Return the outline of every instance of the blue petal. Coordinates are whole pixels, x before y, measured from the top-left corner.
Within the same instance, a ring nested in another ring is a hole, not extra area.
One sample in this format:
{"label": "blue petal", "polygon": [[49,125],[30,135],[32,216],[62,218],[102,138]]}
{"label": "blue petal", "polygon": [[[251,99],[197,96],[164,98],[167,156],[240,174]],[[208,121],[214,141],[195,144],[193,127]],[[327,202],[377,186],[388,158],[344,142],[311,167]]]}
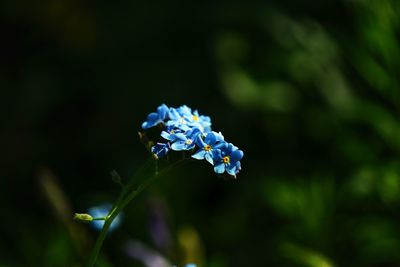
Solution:
{"label": "blue petal", "polygon": [[237,172],[241,170],[241,165],[240,161],[237,161],[236,164],[236,170]]}
{"label": "blue petal", "polygon": [[206,153],[205,155],[205,159],[212,165],[214,165],[214,163],[213,159],[211,155],[211,153]]}
{"label": "blue petal", "polygon": [[150,113],[147,117],[147,121],[149,122],[153,122],[157,120],[159,120],[159,116],[158,114],[153,112],[154,113]]}
{"label": "blue petal", "polygon": [[232,152],[230,156],[231,162],[235,162],[240,160],[240,158],[241,160],[244,154],[243,151],[239,150],[236,150]]}
{"label": "blue petal", "polygon": [[185,105],[183,105],[177,109],[178,113],[182,116],[189,115],[191,115],[192,111],[191,113],[191,108],[190,108],[187,106]]}
{"label": "blue petal", "polygon": [[222,154],[220,149],[215,149],[215,147],[212,151],[212,154],[214,161],[220,159],[222,159]]}
{"label": "blue petal", "polygon": [[211,118],[208,116],[201,115],[200,118],[204,123],[208,123],[211,124]]}
{"label": "blue petal", "polygon": [[169,112],[168,113],[169,118],[172,120],[179,120],[181,116],[179,114],[175,108],[170,108]]}
{"label": "blue petal", "polygon": [[177,141],[179,142],[176,142],[171,145],[171,149],[177,151],[186,150],[186,147],[185,142]]}
{"label": "blue petal", "polygon": [[185,150],[190,150],[194,148],[195,146],[195,142],[190,143],[192,144],[186,144],[186,146]]}
{"label": "blue petal", "polygon": [[204,127],[203,125],[203,131],[204,133],[208,133],[211,132],[211,127],[207,126]]}
{"label": "blue petal", "polygon": [[190,128],[187,124],[183,124],[176,120],[170,120],[166,122],[166,125],[169,127],[175,127],[183,131],[187,131],[191,129]]}
{"label": "blue petal", "polygon": [[216,149],[226,150],[228,146],[228,144],[224,141],[223,141],[219,143],[214,146],[215,150]]}
{"label": "blue petal", "polygon": [[164,131],[162,131],[160,135],[162,135],[160,136],[167,140],[171,140],[171,136],[168,132]]}
{"label": "blue petal", "polygon": [[169,108],[164,104],[161,105],[157,108],[157,112],[159,116],[160,119],[163,120],[165,119],[167,114],[169,110]]}
{"label": "blue petal", "polygon": [[219,133],[215,133],[217,138],[217,142],[224,141],[224,137],[220,131]]}
{"label": "blue petal", "polygon": [[211,124],[211,120],[210,117],[206,116],[200,116],[199,119],[199,123],[205,128],[210,128]]}
{"label": "blue petal", "polygon": [[236,177],[236,173],[237,173],[236,169],[236,165],[232,164],[229,164],[226,169],[227,173],[231,175]]}
{"label": "blue petal", "polygon": [[196,144],[201,148],[203,148],[207,145],[206,144],[203,140],[201,136],[202,135],[199,135],[196,140]]}
{"label": "blue petal", "polygon": [[237,147],[231,143],[228,144],[228,149],[231,151],[237,150],[239,148]]}
{"label": "blue petal", "polygon": [[204,159],[206,153],[207,152],[202,149],[198,150],[194,155],[193,153],[192,158],[194,158],[200,160]]}
{"label": "blue petal", "polygon": [[152,127],[162,122],[160,119],[158,114],[153,112],[154,113],[150,113],[147,117],[146,122],[143,123],[142,126],[143,129],[147,129]]}
{"label": "blue petal", "polygon": [[197,127],[193,127],[190,131],[189,130],[187,134],[189,137],[190,135],[192,139],[193,139],[199,135],[200,133],[201,135],[201,130]]}
{"label": "blue petal", "polygon": [[212,132],[210,134],[209,132],[205,138],[205,143],[206,143],[210,145],[214,145],[214,143],[215,143],[217,139],[216,135]]}
{"label": "blue petal", "polygon": [[186,124],[179,123],[177,126],[179,128],[184,131],[186,131],[190,130],[190,127]]}
{"label": "blue petal", "polygon": [[181,141],[186,141],[187,139],[186,135],[182,133],[178,133],[176,134],[175,135],[176,139],[183,140]]}
{"label": "blue petal", "polygon": [[225,164],[223,163],[221,163],[219,164],[214,167],[214,171],[217,173],[222,174],[225,170]]}
{"label": "blue petal", "polygon": [[146,129],[150,128],[150,127],[147,121],[145,122],[143,122],[142,125],[142,129],[146,130]]}

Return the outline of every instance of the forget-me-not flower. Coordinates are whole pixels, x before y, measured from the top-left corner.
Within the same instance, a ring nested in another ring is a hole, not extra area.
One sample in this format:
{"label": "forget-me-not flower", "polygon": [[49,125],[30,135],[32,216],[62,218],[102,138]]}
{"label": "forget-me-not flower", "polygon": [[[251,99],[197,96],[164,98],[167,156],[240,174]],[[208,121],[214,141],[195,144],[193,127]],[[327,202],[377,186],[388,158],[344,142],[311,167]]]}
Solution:
{"label": "forget-me-not flower", "polygon": [[167,117],[169,109],[168,108],[164,103],[157,108],[157,112],[153,112],[148,115],[146,121],[142,124],[142,128],[145,129],[145,130],[155,126],[163,122]]}
{"label": "forget-me-not flower", "polygon": [[173,126],[167,126],[165,130],[162,131],[160,135],[165,139],[169,141],[175,141],[176,139],[176,134],[178,133],[182,133],[184,132],[180,129]]}
{"label": "forget-me-not flower", "polygon": [[243,155],[243,151],[240,150],[236,147],[230,143],[223,149],[219,150],[217,150],[217,162],[215,162],[214,167],[214,171],[217,173],[221,174],[225,172],[225,171],[230,175],[236,177],[236,174],[241,170],[241,166],[240,161],[242,159]]}
{"label": "forget-me-not flower", "polygon": [[200,128],[202,132],[207,133],[211,131],[211,121],[210,117],[202,115],[199,115],[198,111],[196,109],[194,112],[189,114],[185,117],[187,121],[188,125],[193,126],[191,127],[196,127]]}
{"label": "forget-me-not flower", "polygon": [[146,121],[141,125],[144,130],[159,124],[164,125],[160,136],[167,141],[157,143],[151,147],[151,151],[156,159],[163,157],[172,150],[177,151],[189,151],[195,149],[195,153],[190,157],[201,160],[205,159],[208,162],[214,165],[214,171],[219,174],[226,172],[230,175],[235,177],[241,169],[241,165],[240,161],[243,157],[243,152],[230,143],[227,143],[221,133],[214,132],[211,128],[211,121],[210,117],[202,115],[196,110],[193,111],[190,107],[183,105],[177,108],[169,107],[163,104],[157,108],[157,112],[149,114]]}
{"label": "forget-me-not flower", "polygon": [[190,150],[194,148],[197,137],[199,136],[201,132],[200,132],[199,128],[193,128],[184,133],[179,133],[175,134],[176,139],[175,140],[171,145],[172,150],[179,151],[186,150]]}
{"label": "forget-me-not flower", "polygon": [[161,158],[163,157],[169,152],[170,148],[170,144],[168,143],[158,143],[152,147],[151,150],[151,151],[156,158]]}
{"label": "forget-me-not flower", "polygon": [[167,121],[166,124],[169,127],[173,127],[183,130],[181,131],[186,131],[191,129],[191,127],[188,123],[187,116],[186,118],[185,113],[180,112],[179,113],[177,109],[171,108],[169,109],[168,115],[170,120]]}
{"label": "forget-me-not flower", "polygon": [[204,141],[201,137],[197,138],[196,144],[197,144],[200,149],[194,154],[193,153],[192,158],[199,159],[199,160],[206,159],[210,164],[214,165],[214,157],[218,157],[218,153],[217,150],[223,148],[226,146],[226,142],[222,142],[224,141],[222,134],[214,132],[210,132],[205,136]]}

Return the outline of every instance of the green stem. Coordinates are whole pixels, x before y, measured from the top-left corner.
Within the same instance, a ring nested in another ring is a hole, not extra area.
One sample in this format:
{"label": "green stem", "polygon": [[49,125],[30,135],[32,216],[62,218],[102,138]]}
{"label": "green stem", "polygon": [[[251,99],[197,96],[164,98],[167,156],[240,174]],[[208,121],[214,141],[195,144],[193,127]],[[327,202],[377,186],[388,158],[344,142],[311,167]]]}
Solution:
{"label": "green stem", "polygon": [[116,202],[113,208],[109,214],[105,219],[104,225],[96,241],[95,245],[92,250],[86,267],[93,267],[96,262],[101,249],[101,248],[111,224],[116,217],[123,209],[125,207],[138,195],[143,191],[156,180],[156,178],[160,177],[165,174],[174,167],[179,164],[185,160],[181,160],[160,172],[155,174],[150,178],[146,180],[141,184],[139,185],[137,189],[132,191],[125,197],[132,184],[131,181],[124,189],[121,193]]}
{"label": "green stem", "polygon": [[104,225],[97,239],[94,247],[92,251],[88,262],[86,266],[90,267],[94,266],[108,231],[113,221],[126,205],[145,189],[159,176],[155,175],[150,179],[146,181],[142,184],[135,190],[130,193],[126,198],[121,198],[109,215],[106,217]]}
{"label": "green stem", "polygon": [[154,161],[154,159],[153,158],[149,158],[145,163],[128,182],[123,188],[123,189],[115,203],[108,216],[109,217],[114,212],[117,207],[118,204],[122,201],[125,196],[131,189],[137,177],[139,177],[143,175],[145,171],[149,168]]}
{"label": "green stem", "polygon": [[95,266],[94,265],[96,261],[107,233],[111,224],[114,219],[118,214],[119,213],[118,208],[111,214],[111,216],[106,219],[103,227],[97,239],[94,247],[92,251],[88,262],[86,266],[89,267]]}
{"label": "green stem", "polygon": [[89,260],[86,265],[88,267],[93,267],[97,259],[100,252],[101,248],[111,224],[115,218],[120,212],[126,204],[123,205],[124,199],[128,192],[131,188],[134,182],[136,177],[138,177],[143,174],[147,167],[151,164],[151,160],[148,160],[144,165],[136,174],[134,177],[132,177],[128,183],[123,189],[110,212],[105,218],[103,227],[90,254]]}

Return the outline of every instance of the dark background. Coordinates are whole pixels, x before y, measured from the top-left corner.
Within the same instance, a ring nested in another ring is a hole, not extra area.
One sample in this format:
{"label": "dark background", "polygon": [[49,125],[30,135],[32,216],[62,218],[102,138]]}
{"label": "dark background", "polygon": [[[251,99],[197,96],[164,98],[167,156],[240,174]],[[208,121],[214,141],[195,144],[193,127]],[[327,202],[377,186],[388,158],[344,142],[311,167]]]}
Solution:
{"label": "dark background", "polygon": [[[31,1],[15,0],[0,2],[0,153],[1,157],[0,202],[0,266],[82,266],[97,234],[91,227],[71,221],[73,212],[85,212],[89,207],[116,199],[120,188],[111,180],[110,171],[115,170],[127,181],[149,156],[136,135],[146,115],[162,103],[175,107],[185,104],[212,117],[214,130],[223,132],[224,136],[244,151],[243,170],[235,181],[215,176],[211,167],[203,162],[194,162],[172,171],[134,201],[125,211],[123,225],[107,237],[98,266],[145,266],[129,257],[124,248],[127,242],[134,240],[162,255],[173,264],[196,262],[199,267],[254,266],[400,266],[400,120],[400,65],[399,20],[400,2],[395,0],[291,1],[200,1],[190,2],[168,1],[105,1],[49,0]],[[163,248],[153,241],[151,224],[156,210],[169,227],[169,240]]]}

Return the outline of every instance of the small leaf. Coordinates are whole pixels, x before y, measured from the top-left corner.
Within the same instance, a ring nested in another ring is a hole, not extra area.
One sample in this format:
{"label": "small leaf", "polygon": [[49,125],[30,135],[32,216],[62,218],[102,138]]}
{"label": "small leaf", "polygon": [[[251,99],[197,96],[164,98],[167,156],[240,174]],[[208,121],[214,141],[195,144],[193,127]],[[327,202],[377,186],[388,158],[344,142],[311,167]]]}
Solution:
{"label": "small leaf", "polygon": [[122,186],[123,187],[122,179],[120,175],[116,172],[118,171],[113,170],[110,172],[112,179],[112,181]]}

